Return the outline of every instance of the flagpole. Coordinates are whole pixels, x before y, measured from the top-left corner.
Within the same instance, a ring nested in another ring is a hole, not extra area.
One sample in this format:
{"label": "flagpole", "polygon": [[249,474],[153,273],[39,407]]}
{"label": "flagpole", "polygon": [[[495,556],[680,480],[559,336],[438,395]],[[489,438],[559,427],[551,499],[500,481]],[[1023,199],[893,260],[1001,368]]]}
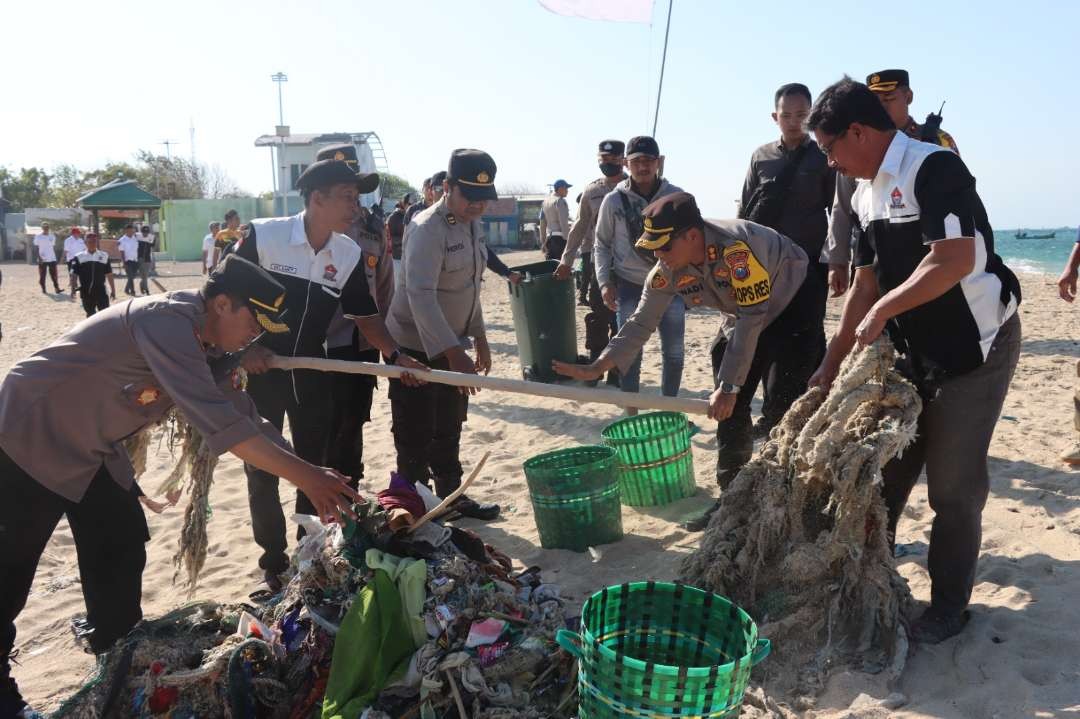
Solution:
{"label": "flagpole", "polygon": [[654,116],[654,123],[652,133],[655,138],[658,121],[658,117],[666,62],[666,54],[667,50],[673,0],[669,0],[669,6],[666,25],[661,67],[655,111]]}

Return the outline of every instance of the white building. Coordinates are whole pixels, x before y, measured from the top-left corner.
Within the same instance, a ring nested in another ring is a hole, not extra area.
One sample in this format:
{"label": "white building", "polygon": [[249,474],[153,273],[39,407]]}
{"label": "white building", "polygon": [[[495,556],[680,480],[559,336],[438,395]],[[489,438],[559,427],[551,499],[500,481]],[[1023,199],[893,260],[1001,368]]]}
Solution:
{"label": "white building", "polygon": [[[326,146],[344,143],[352,143],[356,149],[360,172],[387,172],[386,157],[380,140],[376,132],[350,132],[311,134],[289,134],[287,127],[278,129],[283,132],[278,135],[263,135],[256,139],[255,146],[271,148],[275,173],[275,207],[279,214],[285,214],[300,205],[299,193],[296,189],[296,180],[308,166],[314,162],[318,152]],[[380,195],[377,191],[361,196],[361,203],[367,207],[380,201]],[[285,197],[285,208],[281,208],[282,193]]]}

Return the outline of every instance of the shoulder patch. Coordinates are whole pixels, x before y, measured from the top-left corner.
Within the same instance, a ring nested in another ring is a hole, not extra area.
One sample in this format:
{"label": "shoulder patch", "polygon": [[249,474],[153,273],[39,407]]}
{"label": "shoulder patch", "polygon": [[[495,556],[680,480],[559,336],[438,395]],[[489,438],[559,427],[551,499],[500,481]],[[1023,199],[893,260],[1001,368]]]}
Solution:
{"label": "shoulder patch", "polygon": [[682,288],[692,284],[697,280],[693,276],[687,275],[683,275],[679,277],[676,283],[676,288]]}
{"label": "shoulder patch", "polygon": [[664,275],[660,272],[656,272],[653,277],[650,283],[650,287],[654,289],[662,289],[668,286],[668,281]]}
{"label": "shoulder patch", "polygon": [[373,255],[368,255],[366,261],[367,266],[370,268],[375,268],[378,262],[378,258]]}
{"label": "shoulder patch", "polygon": [[744,241],[738,241],[723,250],[724,263],[730,271],[733,294],[739,306],[752,306],[769,299],[771,292],[771,282],[768,274]]}

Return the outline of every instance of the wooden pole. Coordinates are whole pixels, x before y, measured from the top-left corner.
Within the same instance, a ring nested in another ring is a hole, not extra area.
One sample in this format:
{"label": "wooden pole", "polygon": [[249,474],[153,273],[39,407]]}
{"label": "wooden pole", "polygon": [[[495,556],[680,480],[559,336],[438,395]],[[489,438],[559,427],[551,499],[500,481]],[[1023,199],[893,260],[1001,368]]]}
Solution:
{"label": "wooden pole", "polygon": [[273,368],[287,370],[302,369],[372,375],[395,379],[406,371],[425,381],[461,387],[477,387],[483,389],[584,402],[598,403],[641,409],[674,411],[690,414],[707,415],[709,405],[707,400],[602,390],[569,385],[549,384],[481,375],[475,375],[439,370],[417,371],[384,364],[315,358],[275,356],[270,363]]}

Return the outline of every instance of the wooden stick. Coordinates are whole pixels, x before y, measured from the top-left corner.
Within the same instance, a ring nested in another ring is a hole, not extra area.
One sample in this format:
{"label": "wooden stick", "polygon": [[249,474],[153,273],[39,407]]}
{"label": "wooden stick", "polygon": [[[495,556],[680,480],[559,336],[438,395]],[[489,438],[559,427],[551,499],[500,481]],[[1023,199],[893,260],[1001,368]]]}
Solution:
{"label": "wooden stick", "polygon": [[654,410],[663,410],[706,415],[709,405],[707,400],[602,390],[569,385],[548,384],[481,375],[476,375],[440,370],[419,371],[375,363],[325,359],[319,358],[275,356],[270,363],[271,367],[285,370],[302,369],[372,375],[395,379],[407,372],[425,381],[462,387],[472,387],[537,396]]}
{"label": "wooden stick", "polygon": [[430,521],[437,518],[450,510],[450,505],[462,495],[478,476],[480,471],[486,462],[491,452],[487,451],[472,471],[467,479],[450,495],[444,499],[441,503],[421,517],[418,521],[409,528],[407,532],[412,533],[425,524]]}
{"label": "wooden stick", "polygon": [[465,709],[462,698],[456,683],[450,670],[448,668],[444,673],[449,682],[452,694],[458,710],[459,714],[462,719],[469,719]]}

